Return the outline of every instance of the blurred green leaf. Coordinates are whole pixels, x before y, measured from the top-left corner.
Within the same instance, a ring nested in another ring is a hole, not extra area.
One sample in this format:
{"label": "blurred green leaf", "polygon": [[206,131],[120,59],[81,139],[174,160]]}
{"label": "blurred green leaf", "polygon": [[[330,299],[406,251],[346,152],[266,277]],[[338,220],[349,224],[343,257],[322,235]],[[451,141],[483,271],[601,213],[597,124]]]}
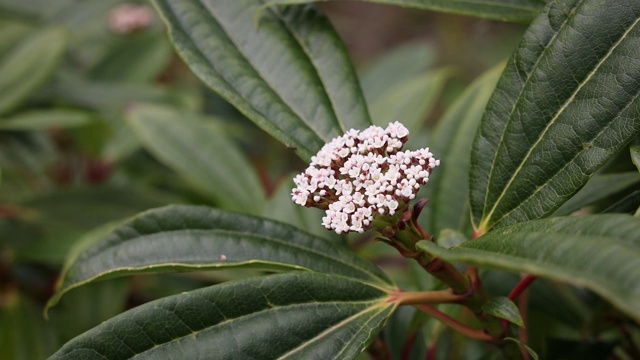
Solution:
{"label": "blurred green leaf", "polygon": [[564,215],[568,215],[581,208],[597,202],[621,191],[640,181],[640,175],[636,172],[625,172],[623,173],[603,174],[593,176],[585,186],[559,208],[554,214],[558,216]]}
{"label": "blurred green leaf", "polygon": [[41,310],[29,300],[16,292],[10,293],[3,293],[3,305],[0,309],[0,357],[5,360],[23,360],[44,359],[51,355],[61,345],[57,336],[56,331],[52,324],[45,321],[42,317]]}
{"label": "blurred green leaf", "polygon": [[175,97],[179,94],[174,94],[170,89],[159,86],[147,84],[110,82],[66,81],[62,80],[55,83],[46,89],[49,95],[56,100],[65,103],[102,110],[110,110],[119,109],[131,104],[142,102],[153,102],[179,105],[179,101]]}
{"label": "blurred green leaf", "polygon": [[482,310],[489,314],[508,321],[517,325],[524,328],[524,322],[520,314],[518,307],[507,297],[501,296],[503,297],[492,297],[482,306]]}
{"label": "blurred green leaf", "polygon": [[[351,359],[359,355],[375,337],[396,307],[396,303],[388,301],[388,295],[381,289],[354,279],[325,274],[295,272],[230,282],[161,299],[138,307],[111,319],[63,346],[51,359],[129,358],[133,356],[179,358],[196,358],[215,354],[215,359],[266,358],[298,358],[303,359],[320,358]],[[131,336],[132,331],[141,336]]]}
{"label": "blurred green leaf", "polygon": [[151,272],[171,272],[200,269],[255,267],[276,270],[286,270],[299,269],[336,274],[366,281],[381,287],[389,287],[390,281],[379,269],[345,249],[337,246],[325,239],[319,238],[288,225],[261,218],[216,210],[211,208],[194,206],[170,206],[142,213],[85,249],[75,258],[70,260],[61,277],[61,284],[56,293],[49,301],[49,307],[57,303],[62,295],[73,288],[101,279]]}
{"label": "blurred green leaf", "polygon": [[[506,21],[527,23],[533,20],[536,15],[540,12],[545,4],[546,0],[360,0],[363,1],[426,10],[465,15],[488,19]],[[332,1],[346,1],[344,0],[267,0],[265,6],[299,4],[315,2]]]}
{"label": "blurred green leaf", "polygon": [[109,185],[92,187],[82,186],[48,192],[32,198],[17,205],[19,224],[6,223],[0,227],[4,243],[10,244],[14,256],[21,261],[33,261],[57,264],[61,263],[70,247],[87,231],[95,227],[111,221],[124,219],[146,209],[163,205],[176,198],[166,196],[132,184],[124,186]]}
{"label": "blurred green leaf", "polygon": [[525,222],[496,229],[477,238],[450,249],[445,249],[427,241],[418,242],[418,247],[447,261],[457,262],[537,275],[541,277],[558,280],[585,287],[595,292],[635,319],[640,319],[640,219],[626,215],[585,215],[569,217],[556,217]]}
{"label": "blurred green leaf", "polygon": [[366,100],[368,104],[372,104],[379,100],[382,95],[392,88],[403,82],[409,81],[424,72],[435,63],[435,50],[426,42],[412,42],[395,48],[363,67],[359,74],[360,83]]}
{"label": "blurred green leaf", "polygon": [[26,36],[33,28],[30,24],[25,21],[21,21],[8,18],[10,19],[3,19],[0,23],[0,59],[6,55],[5,52],[11,50],[11,48],[19,43],[19,40]]}
{"label": "blurred green leaf", "polygon": [[495,226],[503,226],[549,215],[576,193],[599,168],[626,146],[640,132],[638,85],[636,79],[640,78],[640,57],[634,56],[639,52],[640,25],[640,2],[587,0],[552,2],[531,25],[510,61],[489,103],[473,146],[471,166],[471,206],[474,224],[480,234]]}
{"label": "blurred green leaf", "polygon": [[440,96],[446,81],[449,77],[451,72],[450,68],[443,68],[426,72],[418,76],[397,84],[391,87],[385,92],[373,103],[369,103],[372,120],[374,124],[385,128],[390,122],[399,121],[405,125],[412,134],[417,134],[422,127],[427,116]]}
{"label": "blurred green leaf", "polygon": [[0,119],[0,130],[25,130],[29,131],[38,130],[46,130],[52,128],[62,128],[82,126],[91,122],[93,115],[89,112],[77,110],[70,110],[56,108],[48,110],[34,110],[20,113],[9,118]]}
{"label": "blurred green leaf", "polygon": [[171,47],[163,34],[155,32],[143,32],[143,33],[123,38],[111,48],[105,57],[94,67],[90,70],[90,77],[98,81],[103,81],[140,83],[152,80],[163,70],[167,67],[173,52]]}
{"label": "blurred green leaf", "polygon": [[144,146],[160,160],[196,185],[201,192],[210,196],[226,209],[255,214],[261,213],[265,200],[265,193],[254,168],[233,142],[229,141],[225,135],[194,114],[190,114],[167,106],[151,105],[138,105],[129,114],[129,122]]}
{"label": "blurred green leaf", "polygon": [[433,171],[426,187],[426,196],[431,200],[428,206],[428,228],[431,233],[437,234],[443,229],[448,228],[463,231],[469,221],[468,194],[468,175],[472,140],[478,127],[488,100],[503,69],[503,65],[498,65],[484,74],[471,84],[447,110],[436,126],[433,132],[432,140],[429,146],[435,157],[441,160],[441,165]]}
{"label": "blurred green leaf", "polygon": [[0,58],[0,114],[5,113],[14,108],[31,95],[47,81],[56,69],[61,58],[65,51],[67,34],[65,29],[57,26],[49,26],[34,31],[21,39],[19,43],[11,48],[11,51]]}
{"label": "blurred green leaf", "polygon": [[280,141],[293,148],[304,160],[308,160],[327,142],[352,128],[363,129],[371,124],[357,80],[343,44],[325,17],[313,8],[292,7],[282,10],[266,10],[257,27],[253,18],[262,3],[250,0],[224,1],[191,1],[175,2],[157,0],[153,2],[168,26],[171,39],[178,52],[194,73],[206,84],[235,106],[247,117]]}

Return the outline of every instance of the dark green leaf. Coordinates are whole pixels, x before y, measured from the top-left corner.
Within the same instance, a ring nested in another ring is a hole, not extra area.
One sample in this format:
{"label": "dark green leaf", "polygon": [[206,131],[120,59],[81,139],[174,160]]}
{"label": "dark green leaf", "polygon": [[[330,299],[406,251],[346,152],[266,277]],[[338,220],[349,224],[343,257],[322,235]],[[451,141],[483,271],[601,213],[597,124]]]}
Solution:
{"label": "dark green leaf", "polygon": [[601,166],[626,146],[640,130],[638,115],[640,111],[640,87],[637,80],[640,76],[640,25],[640,2],[624,0],[553,1],[530,27],[511,59],[489,103],[473,147],[471,167],[471,205],[474,223],[480,234],[495,226],[502,226],[547,216],[575,194]]}
{"label": "dark green leaf", "polygon": [[447,110],[434,130],[431,143],[428,144],[435,157],[441,160],[441,165],[432,174],[426,187],[426,196],[431,200],[428,206],[429,212],[428,228],[431,233],[438,234],[442,229],[449,228],[459,230],[463,230],[469,221],[468,196],[468,173],[472,140],[477,130],[483,111],[504,66],[500,64],[482,76],[469,86],[465,91]]}
{"label": "dark green leaf", "polygon": [[486,312],[491,315],[495,316],[499,318],[504,319],[521,327],[524,327],[524,322],[521,316],[518,307],[508,298],[503,296],[501,297],[492,297],[482,306],[482,310]]}
{"label": "dark green leaf", "polygon": [[589,288],[637,320],[640,319],[640,219],[625,215],[584,215],[586,216],[558,217],[530,221],[496,229],[478,238],[450,249],[444,249],[430,242],[422,241],[418,244],[420,248],[446,260],[496,268],[510,271],[527,273],[562,281]]}
{"label": "dark green leaf", "polygon": [[[435,11],[472,16],[489,19],[516,22],[530,22],[544,6],[546,0],[361,0],[369,2],[385,4],[418,9]],[[268,0],[266,5],[287,4],[298,4],[314,2],[331,1],[347,1],[345,0]]]}
{"label": "dark green leaf", "polygon": [[215,355],[215,359],[354,359],[373,340],[398,304],[389,301],[385,291],[357,280],[334,275],[296,272],[230,282],[161,299],[141,306],[109,320],[63,346],[51,359],[115,359],[142,356],[146,358],[176,358],[193,359]]}
{"label": "dark green leaf", "polygon": [[165,106],[153,105],[141,105],[136,107],[128,114],[133,129],[145,147],[163,162],[197,186],[200,191],[211,196],[225,209],[257,214],[261,213],[265,198],[265,194],[254,169],[235,144],[229,141],[221,132],[196,115]]}
{"label": "dark green leaf", "polygon": [[0,113],[4,113],[14,108],[31,95],[53,74],[65,50],[67,34],[62,27],[50,26],[35,31],[22,38],[19,43],[12,47],[10,52],[4,55],[0,60]]}
{"label": "dark green leaf", "polygon": [[49,306],[54,305],[64,293],[71,289],[99,279],[153,272],[171,272],[187,270],[244,267],[254,267],[281,270],[299,269],[337,274],[367,281],[386,288],[391,283],[383,272],[371,264],[357,257],[353,253],[330,242],[279,222],[196,206],[170,206],[144,212],[97,241],[69,261],[61,278],[61,286],[49,302]]}
{"label": "dark green leaf", "polygon": [[179,53],[191,69],[201,80],[240,110],[246,116],[286,145],[293,147],[303,159],[308,160],[327,142],[351,128],[362,129],[371,124],[355,75],[342,43],[325,17],[313,8],[290,7],[284,10],[266,10],[257,25],[253,19],[262,2],[251,0],[221,1],[190,1],[174,2],[163,0],[155,0],[154,4],[169,27],[170,37]]}

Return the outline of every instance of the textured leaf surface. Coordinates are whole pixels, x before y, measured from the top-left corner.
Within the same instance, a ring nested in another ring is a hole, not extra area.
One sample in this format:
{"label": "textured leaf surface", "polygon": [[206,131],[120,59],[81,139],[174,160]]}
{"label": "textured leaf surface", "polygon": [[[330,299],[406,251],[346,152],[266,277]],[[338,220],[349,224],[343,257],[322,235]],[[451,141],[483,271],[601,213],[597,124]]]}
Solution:
{"label": "textured leaf surface", "polygon": [[371,124],[356,77],[343,45],[325,17],[311,7],[290,7],[282,10],[274,9],[265,11],[258,24],[254,23],[256,12],[263,2],[252,0],[222,1],[207,0],[174,2],[165,0],[155,0],[154,4],[168,25],[171,39],[178,52],[194,73],[206,84],[235,106],[246,116],[283,143],[294,148],[303,159],[308,160],[327,142],[351,128],[362,129]]}
{"label": "textured leaf surface", "polygon": [[583,186],[592,174],[621,149],[639,132],[640,94],[640,2],[632,0],[553,1],[530,27],[509,63],[489,103],[473,148],[471,175],[471,204],[474,223],[481,233],[495,226],[502,226],[549,215]]}
{"label": "textured leaf surface", "polygon": [[[545,0],[361,0],[368,2],[385,4],[418,9],[444,12],[472,16],[489,19],[516,22],[530,22],[545,4]],[[267,4],[297,4],[313,2],[330,1],[348,1],[346,0],[269,0]]]}
{"label": "textured leaf surface", "polygon": [[64,293],[73,288],[97,279],[151,272],[172,272],[188,270],[233,267],[256,267],[277,270],[297,269],[338,274],[389,287],[390,283],[385,274],[375,266],[359,258],[355,254],[328,241],[284,224],[256,217],[242,215],[199,206],[170,206],[144,212],[89,246],[68,262],[60,280],[61,284],[48,305],[54,305]]}
{"label": "textured leaf surface", "polygon": [[174,358],[193,359],[214,356],[219,359],[353,359],[373,340],[397,305],[388,301],[388,295],[380,289],[356,280],[333,275],[295,272],[226,283],[161,299],[135,308],[110,320],[74,339],[61,348],[51,359],[118,359],[138,356],[148,358]]}
{"label": "textured leaf surface", "polygon": [[54,72],[65,50],[67,34],[63,28],[52,26],[37,30],[20,39],[18,43],[12,47],[10,52],[4,55],[0,60],[0,114],[12,109],[38,89]]}
{"label": "textured leaf surface", "polygon": [[257,174],[250,163],[233,142],[229,141],[219,130],[207,125],[204,119],[166,106],[147,105],[136,107],[130,114],[130,122],[134,131],[145,147],[167,165],[196,185],[202,192],[211,196],[225,209],[257,214],[261,212],[265,199],[265,195]]}
{"label": "textured leaf surface", "polygon": [[469,225],[468,192],[469,187],[468,176],[472,139],[478,128],[483,111],[504,66],[500,65],[490,70],[471,84],[447,110],[434,130],[431,143],[427,144],[436,157],[441,160],[441,164],[431,175],[428,183],[426,196],[432,200],[428,206],[429,214],[428,228],[431,233],[437,234],[443,229],[447,228],[462,230]]}
{"label": "textured leaf surface", "polygon": [[638,169],[640,172],[640,135],[636,137],[631,145],[630,150],[632,161]]}
{"label": "textured leaf surface", "polygon": [[492,267],[510,271],[527,273],[562,281],[589,288],[637,320],[640,320],[640,219],[625,215],[587,215],[570,217],[558,217],[530,221],[496,229],[476,239],[450,249],[445,249],[425,241],[418,243],[419,247],[449,261]]}

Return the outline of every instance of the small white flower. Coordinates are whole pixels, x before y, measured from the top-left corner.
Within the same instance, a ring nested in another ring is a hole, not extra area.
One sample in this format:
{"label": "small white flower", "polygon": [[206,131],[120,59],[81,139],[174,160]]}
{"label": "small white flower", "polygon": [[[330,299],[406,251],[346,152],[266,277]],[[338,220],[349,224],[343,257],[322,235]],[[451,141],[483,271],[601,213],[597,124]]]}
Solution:
{"label": "small white flower", "polygon": [[400,122],[389,123],[386,129],[376,126],[372,126],[362,131],[352,130],[324,145],[318,153],[311,158],[311,163],[304,173],[298,175],[293,179],[296,186],[292,191],[292,200],[299,205],[319,207],[325,209],[327,215],[322,218],[322,225],[340,234],[351,231],[363,232],[371,225],[376,214],[392,216],[414,198],[420,187],[428,181],[429,174],[434,167],[439,165],[439,160],[434,159],[428,148],[412,151],[401,151],[409,132]]}

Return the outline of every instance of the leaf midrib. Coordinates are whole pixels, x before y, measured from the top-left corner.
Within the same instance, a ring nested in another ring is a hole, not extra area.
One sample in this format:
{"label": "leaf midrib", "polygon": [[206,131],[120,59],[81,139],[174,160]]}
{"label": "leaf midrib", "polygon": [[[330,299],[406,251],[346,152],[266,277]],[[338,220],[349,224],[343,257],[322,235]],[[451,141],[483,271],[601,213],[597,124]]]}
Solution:
{"label": "leaf midrib", "polygon": [[[565,110],[575,97],[591,79],[601,66],[627,37],[629,33],[640,21],[640,16],[625,31],[596,65],[587,75],[583,81],[578,85],[571,95],[563,104],[547,124],[533,145],[529,149],[511,176],[509,180],[502,190],[489,212],[481,223],[479,228],[483,229],[488,225],[491,218],[498,205],[524,165],[531,155],[533,151],[540,143],[548,131],[558,118]],[[516,209],[512,209],[504,215],[499,220],[492,222],[495,224],[502,220],[508,214]],[[632,100],[625,105],[624,110],[634,101]],[[494,156],[493,165],[497,156],[497,150]],[[506,129],[506,125],[502,134],[504,136]],[[600,135],[603,130],[601,130],[596,136]],[[502,135],[499,143],[502,143]],[[632,98],[635,99],[638,93]],[[490,187],[487,186],[487,193]],[[615,116],[611,121],[615,121]],[[518,99],[522,98],[519,94]],[[567,162],[566,166],[571,162]],[[492,165],[491,169],[495,168]],[[580,151],[576,156],[581,153]]]}
{"label": "leaf midrib", "polygon": [[[348,268],[352,269],[363,275],[365,275],[372,280],[380,281],[380,285],[391,285],[386,281],[375,274],[353,263],[340,258],[334,257],[321,251],[315,249],[304,247],[298,244],[259,234],[231,230],[219,229],[178,229],[174,230],[162,230],[159,232],[140,234],[138,236],[126,238],[114,245],[103,249],[87,257],[78,259],[78,261],[87,262],[91,262],[94,258],[102,256],[106,252],[110,252],[114,248],[130,240],[143,241],[145,237],[151,237],[161,235],[170,235],[185,232],[200,232],[214,235],[226,235],[237,239],[244,238],[250,241],[266,241],[272,244],[279,245],[285,248],[289,248],[330,260],[332,262],[341,264]],[[267,260],[254,259],[252,260],[237,261],[240,262],[246,262],[250,261],[257,262],[280,264],[280,262]],[[140,268],[163,266],[162,264],[151,264],[138,267]],[[287,267],[306,268],[299,265],[281,263]],[[117,271],[117,269],[112,269],[111,271],[101,272],[99,276],[103,274],[108,274],[113,271]],[[194,264],[191,266],[217,266],[212,263],[211,265],[200,265]],[[327,247],[333,247],[329,242],[323,241]],[[341,251],[334,247],[333,251]],[[314,271],[311,268],[307,271]],[[224,262],[220,262],[223,267]],[[128,267],[131,268],[139,268],[137,267]],[[212,259],[215,263],[216,259]],[[175,263],[180,264],[180,262]]]}

